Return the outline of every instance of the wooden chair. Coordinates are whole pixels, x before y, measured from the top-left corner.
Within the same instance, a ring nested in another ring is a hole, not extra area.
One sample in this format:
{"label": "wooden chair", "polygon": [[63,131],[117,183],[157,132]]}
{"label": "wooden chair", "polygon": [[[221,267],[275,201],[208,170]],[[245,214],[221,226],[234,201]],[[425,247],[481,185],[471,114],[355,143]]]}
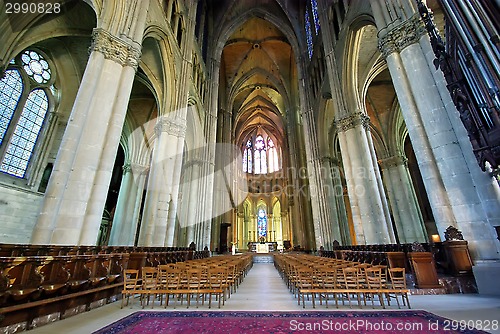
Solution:
{"label": "wooden chair", "polygon": [[311,268],[305,266],[301,266],[297,268],[298,279],[297,282],[298,304],[300,305],[300,301],[302,297],[302,304],[305,309],[305,295],[311,295],[313,308],[315,308],[315,292],[308,292],[312,290],[316,287],[314,280],[314,270]]}
{"label": "wooden chair", "polygon": [[[365,271],[365,287],[372,290],[369,294],[371,298],[372,302],[372,307],[374,307],[374,303],[375,295],[377,295],[380,303],[383,308],[386,308],[383,299],[383,294],[382,290],[386,287],[383,279],[382,268],[366,268]],[[365,300],[365,306],[366,304],[366,298]]]}
{"label": "wooden chair", "polygon": [[167,288],[167,280],[168,270],[173,267],[172,266],[168,264],[164,264],[166,265],[158,265],[157,268],[157,288],[159,292],[160,301],[160,305],[162,305],[163,301],[163,295],[166,294]]}
{"label": "wooden chair", "polygon": [[[321,288],[327,290],[332,290],[336,289],[337,285],[337,269],[334,267],[330,267],[324,266],[321,271],[322,278],[321,283]],[[338,297],[336,292],[332,292],[333,298],[334,298],[336,307],[338,308]],[[328,304],[329,292],[325,292],[325,298],[326,306],[328,309]]]}
{"label": "wooden chair", "polygon": [[[177,268],[167,268],[165,275],[165,283],[163,283],[161,289],[165,293],[166,297],[166,301],[165,308],[169,305],[170,294],[174,297],[177,296],[177,299],[180,299],[182,305],[182,300],[185,290],[184,291],[185,286],[184,286],[182,281],[183,277],[183,271]],[[175,304],[174,307],[175,309]]]}
{"label": "wooden chair", "polygon": [[218,308],[222,307],[221,306],[221,299],[224,306],[225,300],[225,293],[227,289],[227,272],[224,268],[219,267],[213,268],[208,269],[208,283],[209,291],[208,289],[209,299],[209,308],[211,308],[212,295],[214,295],[218,301]]}
{"label": "wooden chair", "polygon": [[[400,308],[400,302],[399,304],[398,294],[400,295],[404,306],[408,302],[408,308],[411,308],[409,300],[408,295],[406,284],[406,276],[404,268],[391,268],[388,270],[391,283],[391,287],[394,291],[395,289],[394,296],[398,304],[398,308]],[[388,295],[389,303],[392,296]]]}
{"label": "wooden chair", "polygon": [[137,294],[141,286],[139,278],[139,270],[133,269],[125,269],[123,272],[123,286],[122,295],[121,308],[123,308],[125,298],[127,301],[127,306],[129,303],[129,299],[132,295],[132,303],[135,294]]}
{"label": "wooden chair", "polygon": [[[188,289],[187,298],[187,307],[189,308],[191,300],[191,296],[194,295],[196,296],[196,306],[198,307],[199,300],[200,294],[206,282],[206,278],[203,272],[203,270],[199,269],[187,269],[187,291]],[[204,295],[203,300],[204,302]]]}
{"label": "wooden chair", "polygon": [[346,295],[348,299],[350,308],[352,308],[351,301],[351,294],[356,295],[358,302],[358,306],[361,306],[360,294],[359,289],[360,288],[358,274],[359,276],[359,268],[355,267],[347,267],[343,269],[343,276],[342,289],[353,290],[353,292],[347,292]]}
{"label": "wooden chair", "polygon": [[157,268],[153,267],[143,267],[141,270],[142,274],[141,299],[142,305],[144,309],[144,300],[145,294],[147,297],[147,305],[149,305],[149,300],[151,295],[153,295],[152,309],[154,305],[154,300],[157,294],[157,272],[158,274]]}

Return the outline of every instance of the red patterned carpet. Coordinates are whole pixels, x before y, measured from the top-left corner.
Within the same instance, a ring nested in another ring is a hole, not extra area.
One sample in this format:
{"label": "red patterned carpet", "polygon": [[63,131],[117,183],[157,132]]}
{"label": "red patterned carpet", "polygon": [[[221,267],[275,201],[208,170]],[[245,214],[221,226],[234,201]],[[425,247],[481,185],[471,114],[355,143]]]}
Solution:
{"label": "red patterned carpet", "polygon": [[350,311],[286,312],[184,312],[158,312],[152,311],[136,312],[93,333],[96,334],[152,334],[175,333],[226,333],[230,334],[251,333],[333,333],[337,332],[348,333],[488,333],[472,329],[473,323],[459,323],[421,310],[403,311]]}

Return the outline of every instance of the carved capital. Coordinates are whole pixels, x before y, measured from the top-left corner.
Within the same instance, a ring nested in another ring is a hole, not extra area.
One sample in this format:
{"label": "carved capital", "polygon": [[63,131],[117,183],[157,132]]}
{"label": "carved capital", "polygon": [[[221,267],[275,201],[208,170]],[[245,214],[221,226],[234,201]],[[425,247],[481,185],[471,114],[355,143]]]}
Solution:
{"label": "carved capital", "polygon": [[418,13],[401,24],[392,29],[385,35],[378,40],[378,48],[385,59],[391,54],[395,52],[400,52],[410,45],[418,43],[420,39],[426,32],[425,27]]}
{"label": "carved capital", "polygon": [[92,43],[89,49],[90,52],[99,52],[103,54],[105,58],[118,63],[123,66],[128,66],[133,67],[136,71],[140,59],[141,53],[140,45],[136,43],[132,44],[121,39],[100,28],[94,28],[92,35]]}
{"label": "carved capital", "polygon": [[155,132],[158,137],[162,132],[179,137],[185,137],[186,133],[186,126],[185,121],[178,119],[173,119],[162,117],[160,121],[155,125]]}
{"label": "carved capital", "polygon": [[123,173],[124,175],[132,171],[131,166],[131,164],[129,163],[125,163],[122,167]]}
{"label": "carved capital", "polygon": [[362,112],[357,112],[355,113],[339,119],[335,121],[335,125],[338,132],[344,132],[355,127],[361,125],[368,132],[370,128],[370,121],[369,117]]}
{"label": "carved capital", "polygon": [[133,163],[129,164],[130,171],[132,171],[134,175],[139,175],[146,174],[149,170],[149,166],[142,165],[137,163]]}
{"label": "carved capital", "polygon": [[379,160],[378,162],[380,165],[382,169],[388,169],[392,167],[396,167],[402,165],[406,165],[407,163],[407,158],[399,155],[400,156],[395,156]]}
{"label": "carved capital", "polygon": [[200,159],[192,159],[185,163],[184,167],[185,169],[196,166],[202,167],[205,162],[204,160]]}

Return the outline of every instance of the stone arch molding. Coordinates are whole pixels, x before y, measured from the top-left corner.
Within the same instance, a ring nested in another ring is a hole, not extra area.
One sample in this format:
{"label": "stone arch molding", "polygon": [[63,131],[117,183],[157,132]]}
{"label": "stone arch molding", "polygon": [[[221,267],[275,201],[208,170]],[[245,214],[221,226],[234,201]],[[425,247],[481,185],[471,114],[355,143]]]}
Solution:
{"label": "stone arch molding", "polygon": [[[344,53],[348,56],[344,58],[343,63],[342,79],[343,85],[342,89],[344,92],[346,105],[348,110],[363,110],[366,115],[366,111],[364,105],[364,98],[368,85],[369,78],[373,71],[374,66],[380,57],[379,55],[371,58],[365,65],[366,70],[360,72],[359,63],[363,33],[363,28],[369,26],[375,26],[371,17],[363,15],[354,20],[349,27],[344,47],[347,51]],[[377,50],[377,45],[375,40],[374,49]]]}

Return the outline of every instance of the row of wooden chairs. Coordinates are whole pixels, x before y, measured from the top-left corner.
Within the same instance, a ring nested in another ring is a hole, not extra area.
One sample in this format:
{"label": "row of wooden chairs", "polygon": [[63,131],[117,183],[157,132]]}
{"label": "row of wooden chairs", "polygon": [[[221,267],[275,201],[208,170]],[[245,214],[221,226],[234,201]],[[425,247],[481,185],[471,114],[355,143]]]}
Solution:
{"label": "row of wooden chairs", "polygon": [[144,267],[139,270],[130,269],[124,270],[124,285],[122,293],[122,308],[126,299],[127,305],[130,298],[139,294],[142,306],[149,305],[150,299],[153,308],[155,299],[159,300],[161,305],[165,302],[165,308],[169,305],[170,297],[176,298],[182,306],[185,297],[189,309],[192,299],[196,297],[196,306],[198,307],[200,298],[203,306],[208,296],[208,305],[210,309],[213,296],[218,303],[218,307],[224,304],[226,299],[234,293],[252,265],[252,258],[249,254],[239,256],[223,256],[204,259],[199,259],[173,264],[160,265],[156,267]]}
{"label": "row of wooden chairs", "polygon": [[408,296],[409,291],[406,287],[406,276],[404,268],[388,268],[382,265],[375,265],[344,260],[319,257],[303,254],[288,254],[284,255],[275,255],[275,265],[291,291],[305,309],[305,299],[311,297],[313,307],[315,307],[315,299],[319,298],[320,304],[325,301],[327,308],[330,295],[334,300],[337,308],[341,299],[343,306],[346,300],[352,308],[351,300],[355,298],[359,306],[367,305],[367,300],[371,300],[373,308],[376,300],[384,309],[386,302],[389,306],[391,299],[396,299],[399,308],[401,307],[398,296],[402,301],[403,305],[410,307]]}

